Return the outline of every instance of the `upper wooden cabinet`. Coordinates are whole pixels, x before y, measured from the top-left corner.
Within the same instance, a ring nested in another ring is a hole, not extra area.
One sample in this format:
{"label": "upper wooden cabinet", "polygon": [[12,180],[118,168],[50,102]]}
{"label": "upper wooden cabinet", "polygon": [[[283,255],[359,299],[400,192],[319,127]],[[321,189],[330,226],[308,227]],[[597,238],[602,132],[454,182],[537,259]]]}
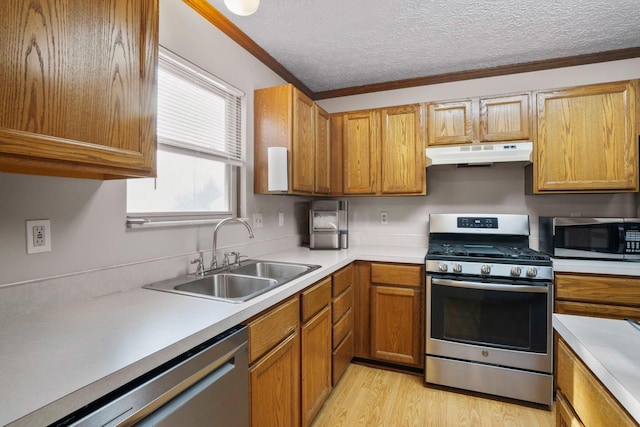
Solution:
{"label": "upper wooden cabinet", "polygon": [[523,140],[529,140],[531,136],[531,101],[528,93],[491,97],[470,98],[462,100],[428,103],[427,108],[427,125],[428,145],[432,146],[443,145],[469,144],[475,142],[493,142]]}
{"label": "upper wooden cabinet", "polygon": [[342,145],[343,159],[342,194],[349,195],[426,195],[426,174],[424,154],[423,130],[421,116],[421,108],[419,104],[410,105],[344,113],[341,120],[335,120],[342,125],[342,137],[340,141]]}
{"label": "upper wooden cabinet", "polygon": [[537,136],[533,174],[533,191],[537,193],[558,192],[587,192],[638,191],[638,81],[619,82],[537,92]]}
{"label": "upper wooden cabinet", "polygon": [[288,149],[288,164],[289,190],[285,193],[294,194],[328,194],[330,190],[330,139],[329,115],[318,106],[309,98],[290,84],[280,86],[256,90],[254,94],[254,193],[259,194],[271,194],[268,190],[268,174],[267,151],[269,147],[284,147]]}
{"label": "upper wooden cabinet", "polygon": [[104,179],[155,175],[156,153],[155,113],[155,93],[158,41],[158,0],[108,0],[97,2],[87,2],[83,0],[4,0],[0,8],[0,80],[0,171],[20,173]]}

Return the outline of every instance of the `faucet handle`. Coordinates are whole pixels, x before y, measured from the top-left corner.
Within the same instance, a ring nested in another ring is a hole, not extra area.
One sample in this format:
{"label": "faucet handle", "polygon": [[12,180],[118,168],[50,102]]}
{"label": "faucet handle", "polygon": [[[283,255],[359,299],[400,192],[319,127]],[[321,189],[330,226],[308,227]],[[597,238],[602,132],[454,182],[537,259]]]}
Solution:
{"label": "faucet handle", "polygon": [[204,276],[205,273],[204,268],[204,262],[202,253],[200,253],[199,258],[190,261],[191,264],[198,264],[196,269],[196,273],[200,276]]}
{"label": "faucet handle", "polygon": [[229,266],[230,263],[229,259],[229,255],[233,253],[225,252],[224,255],[222,266],[224,267]]}
{"label": "faucet handle", "polygon": [[250,258],[246,255],[241,255],[240,252],[231,252],[232,255],[234,255],[234,265],[237,267],[239,267],[241,258]]}

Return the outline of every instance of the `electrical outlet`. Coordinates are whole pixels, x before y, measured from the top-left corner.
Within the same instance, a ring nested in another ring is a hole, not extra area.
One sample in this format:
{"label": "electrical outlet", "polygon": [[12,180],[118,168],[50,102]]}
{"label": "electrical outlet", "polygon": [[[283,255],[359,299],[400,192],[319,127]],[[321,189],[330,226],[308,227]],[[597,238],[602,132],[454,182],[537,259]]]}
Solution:
{"label": "electrical outlet", "polygon": [[386,212],[380,212],[380,223],[383,225],[387,225],[388,223],[388,213]]}
{"label": "electrical outlet", "polygon": [[253,216],[253,228],[257,228],[255,229],[262,228],[263,226],[263,221],[262,214],[260,213],[254,213]]}
{"label": "electrical outlet", "polygon": [[26,223],[26,238],[27,254],[32,254],[36,253],[49,252],[51,251],[51,235],[50,220],[28,220]]}
{"label": "electrical outlet", "polygon": [[284,225],[284,213],[279,213],[278,225],[281,227],[285,226]]}

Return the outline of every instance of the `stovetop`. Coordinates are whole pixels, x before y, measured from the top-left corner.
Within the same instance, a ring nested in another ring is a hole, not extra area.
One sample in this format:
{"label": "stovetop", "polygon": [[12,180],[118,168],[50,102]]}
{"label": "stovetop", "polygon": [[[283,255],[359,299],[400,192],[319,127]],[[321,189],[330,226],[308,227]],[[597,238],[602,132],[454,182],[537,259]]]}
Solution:
{"label": "stovetop", "polygon": [[436,260],[448,260],[478,262],[507,263],[514,263],[532,265],[550,265],[551,261],[549,256],[534,250],[527,247],[522,247],[478,244],[468,243],[464,244],[460,243],[433,243],[429,245],[427,259]]}

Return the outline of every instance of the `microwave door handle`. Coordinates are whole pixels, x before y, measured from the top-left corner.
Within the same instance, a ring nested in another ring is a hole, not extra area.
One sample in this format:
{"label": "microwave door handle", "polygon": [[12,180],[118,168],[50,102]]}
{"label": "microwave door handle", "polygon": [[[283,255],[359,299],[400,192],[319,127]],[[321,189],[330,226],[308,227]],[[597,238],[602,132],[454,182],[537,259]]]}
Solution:
{"label": "microwave door handle", "polygon": [[618,238],[617,251],[613,252],[616,253],[622,254],[624,253],[625,237],[625,232],[624,225],[620,224],[622,225],[618,225]]}
{"label": "microwave door handle", "polygon": [[489,283],[474,282],[453,280],[436,278],[432,278],[432,283],[437,285],[450,286],[461,288],[484,290],[501,291],[517,292],[540,293],[548,293],[548,286],[508,285]]}

